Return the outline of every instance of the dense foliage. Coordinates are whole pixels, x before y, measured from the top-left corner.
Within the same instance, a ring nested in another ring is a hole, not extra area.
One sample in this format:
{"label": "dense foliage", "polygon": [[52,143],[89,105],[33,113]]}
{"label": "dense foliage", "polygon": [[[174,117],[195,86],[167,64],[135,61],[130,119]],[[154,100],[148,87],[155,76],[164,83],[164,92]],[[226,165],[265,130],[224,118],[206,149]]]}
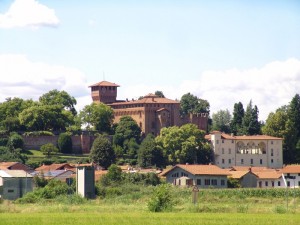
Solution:
{"label": "dense foliage", "polygon": [[52,155],[58,153],[59,150],[58,149],[55,145],[51,143],[47,143],[47,144],[42,145],[40,150],[42,150],[40,151],[49,158]]}
{"label": "dense foliage", "polygon": [[182,95],[180,102],[180,114],[182,115],[186,115],[190,113],[209,113],[210,111],[210,105],[208,101],[197,97],[190,93],[189,93]]}
{"label": "dense foliage", "polygon": [[58,147],[60,151],[60,152],[65,153],[72,153],[72,140],[70,134],[66,133],[61,133],[58,138]]}

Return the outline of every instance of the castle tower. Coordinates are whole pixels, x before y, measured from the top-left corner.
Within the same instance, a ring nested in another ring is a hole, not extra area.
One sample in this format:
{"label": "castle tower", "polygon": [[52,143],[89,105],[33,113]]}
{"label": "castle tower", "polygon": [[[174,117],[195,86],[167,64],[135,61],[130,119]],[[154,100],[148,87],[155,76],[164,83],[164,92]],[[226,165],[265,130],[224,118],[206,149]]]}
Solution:
{"label": "castle tower", "polygon": [[97,103],[101,102],[106,104],[110,104],[116,102],[117,94],[117,87],[121,87],[117,84],[105,81],[102,81],[93,85],[89,86],[91,89],[91,94],[93,101],[93,102]]}

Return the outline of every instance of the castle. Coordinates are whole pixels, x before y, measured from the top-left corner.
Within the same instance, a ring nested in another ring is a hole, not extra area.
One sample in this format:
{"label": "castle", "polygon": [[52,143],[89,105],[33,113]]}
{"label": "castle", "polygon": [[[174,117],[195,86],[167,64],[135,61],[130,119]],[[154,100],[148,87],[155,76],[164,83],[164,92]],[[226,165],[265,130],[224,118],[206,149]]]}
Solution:
{"label": "castle", "polygon": [[118,123],[122,116],[130,116],[135,120],[145,135],[151,133],[157,136],[163,127],[176,126],[180,126],[189,123],[196,124],[199,129],[207,131],[208,119],[208,114],[206,113],[191,114],[184,116],[180,116],[180,103],[179,101],[157,96],[153,94],[149,94],[138,100],[134,100],[130,101],[126,100],[117,100],[117,88],[121,86],[117,84],[105,81],[100,82],[90,86],[93,102],[98,103],[103,103],[108,105],[114,110],[114,123]]}

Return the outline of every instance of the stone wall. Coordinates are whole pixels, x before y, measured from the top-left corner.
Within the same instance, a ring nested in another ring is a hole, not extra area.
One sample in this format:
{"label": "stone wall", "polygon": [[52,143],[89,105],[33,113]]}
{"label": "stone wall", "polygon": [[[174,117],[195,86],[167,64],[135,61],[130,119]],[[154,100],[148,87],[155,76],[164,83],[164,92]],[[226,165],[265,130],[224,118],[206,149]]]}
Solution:
{"label": "stone wall", "polygon": [[[49,143],[51,143],[57,146],[58,140],[58,135],[54,136],[23,136],[24,144],[24,149],[27,150],[39,150],[42,145]],[[83,135],[74,136],[70,137],[72,138],[73,152],[75,154],[88,154],[96,137],[95,136],[87,135],[81,134]]]}

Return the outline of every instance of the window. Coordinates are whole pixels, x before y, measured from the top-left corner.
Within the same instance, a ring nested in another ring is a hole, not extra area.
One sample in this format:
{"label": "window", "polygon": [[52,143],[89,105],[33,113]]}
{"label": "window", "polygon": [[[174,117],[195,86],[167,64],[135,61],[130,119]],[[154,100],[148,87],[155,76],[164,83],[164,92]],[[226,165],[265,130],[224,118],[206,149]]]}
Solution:
{"label": "window", "polygon": [[219,144],[219,140],[216,140],[216,143]]}
{"label": "window", "polygon": [[262,166],[263,162],[262,159],[260,159],[260,163]]}
{"label": "window", "polygon": [[274,156],[274,151],[275,150],[271,149],[271,156]]}
{"label": "window", "polygon": [[273,141],[271,141],[272,146],[273,145]]}
{"label": "window", "polygon": [[205,185],[208,186],[210,185],[210,179],[205,179]]}
{"label": "window", "polygon": [[221,182],[221,186],[225,186],[225,180],[222,179]]}
{"label": "window", "polygon": [[277,186],[280,187],[281,186],[281,182],[279,180]]}
{"label": "window", "polygon": [[217,179],[212,179],[211,182],[211,184],[216,186],[217,184]]}
{"label": "window", "polygon": [[222,158],[222,164],[226,163],[225,162],[224,158],[223,160]]}
{"label": "window", "polygon": [[228,153],[231,154],[231,149],[229,147]]}
{"label": "window", "polygon": [[15,190],[9,189],[8,188],[8,193],[13,193],[14,191]]}
{"label": "window", "polygon": [[231,159],[228,159],[228,163],[231,164]]}
{"label": "window", "polygon": [[241,164],[244,164],[244,159],[241,159]]}
{"label": "window", "polygon": [[271,165],[273,163],[273,159],[271,159]]}
{"label": "window", "polygon": [[222,143],[224,143],[224,140],[222,140]]}
{"label": "window", "polygon": [[253,159],[251,159],[250,162],[250,164],[253,164]]}
{"label": "window", "polygon": [[224,148],[222,148],[222,154],[224,154]]}
{"label": "window", "polygon": [[298,181],[298,187],[300,187],[300,181]]}
{"label": "window", "polygon": [[234,140],[231,140],[231,143],[234,143]]}
{"label": "window", "polygon": [[179,177],[179,173],[178,172],[173,174],[172,173],[172,177]]}
{"label": "window", "polygon": [[274,181],[272,181],[272,187],[274,187]]}
{"label": "window", "polygon": [[287,186],[290,187],[290,181],[287,181]]}
{"label": "window", "polygon": [[197,185],[201,185],[201,179],[197,179]]}
{"label": "window", "polygon": [[268,181],[265,181],[265,185],[267,188],[268,184]]}

